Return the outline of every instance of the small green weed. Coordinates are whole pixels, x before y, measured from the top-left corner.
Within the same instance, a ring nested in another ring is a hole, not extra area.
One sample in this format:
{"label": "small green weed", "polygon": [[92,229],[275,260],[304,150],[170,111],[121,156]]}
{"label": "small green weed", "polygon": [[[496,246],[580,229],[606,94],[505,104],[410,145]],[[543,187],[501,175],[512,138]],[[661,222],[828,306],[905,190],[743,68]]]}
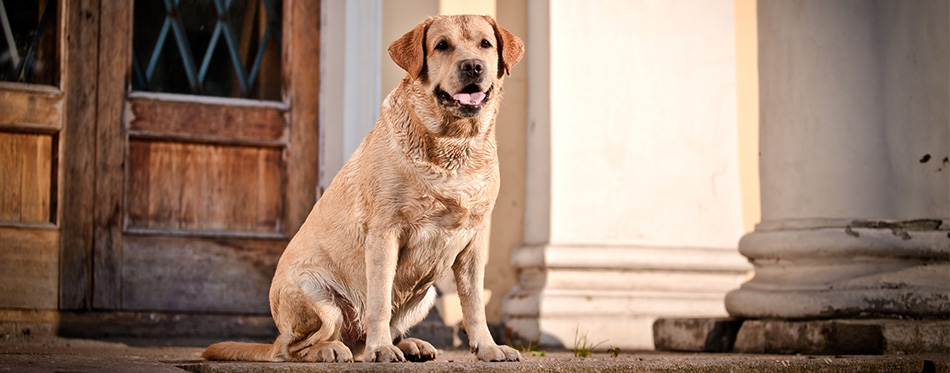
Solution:
{"label": "small green weed", "polygon": [[541,346],[539,342],[533,342],[529,341],[527,345],[523,345],[519,347],[520,352],[524,355],[530,355],[542,357],[545,357],[545,351],[537,349]]}
{"label": "small green weed", "polygon": [[617,358],[619,355],[621,351],[620,351],[619,347],[615,347],[611,349],[606,350],[612,355],[613,358]]}
{"label": "small green weed", "polygon": [[608,341],[606,340],[602,341],[595,344],[589,340],[586,333],[583,337],[578,337],[578,328],[575,329],[575,334],[573,352],[575,357],[585,358],[590,356],[591,352],[599,346]]}

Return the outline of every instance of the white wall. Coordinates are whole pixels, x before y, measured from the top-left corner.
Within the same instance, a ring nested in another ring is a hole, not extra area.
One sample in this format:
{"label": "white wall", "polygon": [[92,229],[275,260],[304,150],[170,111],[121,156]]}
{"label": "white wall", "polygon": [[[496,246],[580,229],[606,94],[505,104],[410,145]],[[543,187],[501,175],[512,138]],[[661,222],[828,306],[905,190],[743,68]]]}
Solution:
{"label": "white wall", "polygon": [[731,1],[634,1],[587,0],[551,2],[551,12],[551,206],[552,241],[615,244],[734,247],[743,232],[737,149],[734,22]]}

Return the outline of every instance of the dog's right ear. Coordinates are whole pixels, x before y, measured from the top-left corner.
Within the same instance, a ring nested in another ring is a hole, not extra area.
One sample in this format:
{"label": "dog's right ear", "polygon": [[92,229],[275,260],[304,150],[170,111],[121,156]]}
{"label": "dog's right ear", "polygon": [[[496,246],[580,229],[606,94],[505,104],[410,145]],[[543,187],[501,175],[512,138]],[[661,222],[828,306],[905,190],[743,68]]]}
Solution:
{"label": "dog's right ear", "polygon": [[425,66],[426,55],[425,50],[425,36],[428,28],[433,21],[433,17],[428,17],[423,21],[390,45],[388,49],[391,57],[394,62],[409,73],[414,78],[418,78],[422,72]]}

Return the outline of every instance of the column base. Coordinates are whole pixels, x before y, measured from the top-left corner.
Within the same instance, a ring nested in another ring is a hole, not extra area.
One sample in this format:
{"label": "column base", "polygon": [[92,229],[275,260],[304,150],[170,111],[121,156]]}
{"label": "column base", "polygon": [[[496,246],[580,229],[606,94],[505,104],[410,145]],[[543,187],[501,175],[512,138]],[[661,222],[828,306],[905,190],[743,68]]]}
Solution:
{"label": "column base", "polygon": [[513,256],[513,262],[520,270],[521,282],[505,299],[505,324],[515,338],[554,347],[572,347],[576,341],[585,337],[594,344],[604,341],[599,348],[653,349],[652,323],[660,316],[695,316],[714,317],[727,315],[722,300],[726,292],[736,287],[746,278],[751,267],[735,250],[712,248],[694,248],[554,245],[521,246]]}
{"label": "column base", "polygon": [[950,233],[947,222],[939,220],[892,221],[796,220],[760,224],[753,233],[743,236],[738,249],[755,265],[755,277],[726,296],[726,307],[732,317],[747,318],[810,319],[887,317],[936,318],[946,319],[950,313]]}

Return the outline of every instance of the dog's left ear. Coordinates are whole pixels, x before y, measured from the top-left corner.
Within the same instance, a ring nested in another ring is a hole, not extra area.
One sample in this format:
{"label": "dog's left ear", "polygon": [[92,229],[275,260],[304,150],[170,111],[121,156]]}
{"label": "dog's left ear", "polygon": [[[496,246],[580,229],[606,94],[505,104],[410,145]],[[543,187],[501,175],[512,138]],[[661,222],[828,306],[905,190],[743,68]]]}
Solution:
{"label": "dog's left ear", "polygon": [[498,77],[501,78],[506,74],[510,75],[510,70],[521,58],[525,49],[524,44],[521,39],[511,33],[507,30],[497,25],[494,19],[488,16],[484,16],[487,21],[492,25],[496,37],[499,60]]}
{"label": "dog's left ear", "polygon": [[433,17],[428,17],[389,46],[388,50],[391,57],[394,62],[409,73],[414,78],[418,78],[425,66],[425,36],[428,28],[433,21]]}

